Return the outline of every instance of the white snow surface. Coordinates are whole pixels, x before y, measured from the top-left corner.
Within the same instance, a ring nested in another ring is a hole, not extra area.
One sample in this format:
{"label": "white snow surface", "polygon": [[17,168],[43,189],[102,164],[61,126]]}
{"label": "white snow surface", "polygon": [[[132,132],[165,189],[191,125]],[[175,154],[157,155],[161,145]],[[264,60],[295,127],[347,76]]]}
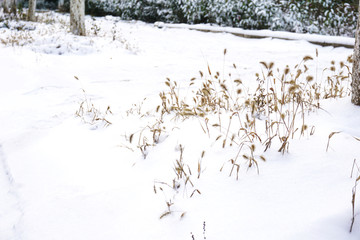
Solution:
{"label": "white snow surface", "polygon": [[246,36],[254,38],[273,38],[289,40],[305,40],[316,44],[325,45],[338,45],[348,47],[350,48],[354,46],[355,39],[350,37],[336,36],[327,36],[316,34],[305,34],[288,32],[282,31],[260,30],[249,30],[238,28],[225,27],[217,26],[212,26],[208,24],[197,24],[193,25],[185,24],[167,24],[160,22],[156,22],[155,25],[160,28],[166,27],[171,28],[178,28],[195,30],[216,32],[221,33],[229,33],[237,35]]}
{"label": "white snow surface", "polygon": [[[197,119],[168,122],[167,131],[156,146],[148,148],[146,159],[135,145],[128,142],[131,133],[138,133],[151,122],[151,114],[137,114],[138,106],[142,106],[142,113],[155,109],[160,102],[159,93],[167,89],[164,83],[167,77],[177,82],[186,93],[191,77],[199,77],[199,70],[206,72],[208,64],[213,71],[232,72],[233,62],[238,66],[236,74],[250,87],[254,86],[255,72],[262,72],[260,61],[273,62],[280,69],[298,64],[306,54],[315,57],[316,48],[319,55],[312,67],[317,68],[320,76],[323,69],[330,66],[331,60],[344,61],[352,53],[351,49],[316,46],[303,40],[290,41],[275,39],[246,39],[227,34],[204,33],[182,29],[159,28],[139,22],[125,22],[113,17],[87,19],[88,37],[75,37],[68,32],[68,16],[53,14],[56,23],[34,23],[35,28],[27,33],[32,39],[19,46],[8,41],[22,33],[0,27],[0,38],[7,39],[8,43],[0,46],[0,239],[10,240],[119,239],[226,239],[327,240],[360,239],[360,202],[356,202],[354,230],[349,233],[352,214],[351,199],[355,178],[350,178],[354,159],[360,160],[360,142],[352,138],[360,136],[360,108],[351,104],[349,98],[321,101],[322,109],[309,114],[308,121],[317,128],[314,135],[291,141],[288,154],[278,153],[276,147],[264,152],[267,162],[259,162],[259,175],[254,168],[241,167],[238,180],[233,176],[229,177],[230,169],[227,161],[237,153],[236,147],[223,149],[204,133]],[[179,157],[179,144],[184,147],[184,161],[192,168],[194,188],[183,185],[176,191],[159,182],[171,184],[175,176],[173,165]],[[112,113],[104,117],[113,124],[106,127],[100,120],[95,124],[87,124],[75,114],[85,98],[104,114],[109,105]],[[204,149],[206,153],[202,161],[202,175],[197,179],[197,164]],[[172,213],[160,219],[161,215],[168,209],[165,201],[171,200],[175,204],[170,207]],[[331,139],[329,150],[326,151],[329,133],[342,131]],[[202,192],[190,196],[195,188]],[[95,36],[94,27],[100,28]],[[227,53],[224,58],[223,51],[226,47]],[[154,194],[154,182],[158,193]]]}

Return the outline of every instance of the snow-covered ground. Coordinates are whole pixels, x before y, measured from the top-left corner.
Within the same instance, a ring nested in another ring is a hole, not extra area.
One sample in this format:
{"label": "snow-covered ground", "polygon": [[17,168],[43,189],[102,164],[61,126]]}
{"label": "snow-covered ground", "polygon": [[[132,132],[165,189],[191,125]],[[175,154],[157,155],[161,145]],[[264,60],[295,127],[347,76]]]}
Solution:
{"label": "snow-covered ground", "polygon": [[230,33],[238,36],[250,38],[274,38],[288,40],[305,40],[309,42],[324,46],[342,46],[350,48],[353,48],[355,39],[350,37],[330,36],[325,36],[314,34],[305,34],[289,32],[282,31],[260,30],[247,30],[239,28],[212,26],[208,24],[197,24],[193,25],[183,24],[168,24],[161,22],[156,22],[154,25],[160,28],[164,27],[173,28],[181,28],[202,31],[209,32],[226,33]]}
{"label": "snow-covered ground", "polygon": [[[360,137],[360,108],[352,105],[349,98],[321,101],[321,109],[311,113],[306,118],[307,124],[315,126],[315,133],[290,142],[289,152],[282,154],[274,147],[264,153],[267,162],[259,162],[259,175],[254,167],[247,169],[246,163],[241,163],[238,181],[234,174],[229,178],[230,168],[229,159],[235,156],[239,148],[229,146],[224,149],[214,139],[218,133],[212,128],[205,134],[203,130],[204,121],[194,118],[164,121],[164,132],[155,146],[146,148],[146,159],[136,146],[143,129],[153,123],[156,106],[160,104],[159,93],[168,89],[164,83],[167,77],[179,84],[182,95],[190,94],[189,81],[195,76],[200,81],[199,70],[206,73],[208,64],[213,72],[219,71],[223,75],[230,71],[233,78],[240,78],[248,88],[256,86],[255,73],[263,71],[260,61],[275,62],[275,68],[284,69],[286,65],[293,67],[307,55],[315,57],[308,66],[320,80],[324,76],[323,69],[331,66],[331,61],[345,61],[353,50],[344,48],[321,47],[302,40],[290,41],[271,39],[246,39],[227,34],[204,33],[182,29],[159,28],[139,22],[126,22],[110,17],[93,20],[87,18],[88,37],[77,37],[67,33],[68,16],[50,15],[42,19],[43,23],[10,23],[13,28],[28,28],[26,33],[0,27],[0,86],[0,239],[36,240],[41,239],[211,239],[307,239],[326,240],[360,239],[360,218],[356,217],[353,232],[349,233],[352,214],[351,200],[355,177],[350,178],[354,160],[360,161],[360,142],[353,137]],[[183,148],[182,160],[192,171],[191,181],[195,186],[179,181],[177,190],[171,188],[176,175],[173,168]],[[95,115],[101,120],[93,120],[94,113],[82,113],[80,106],[98,111]],[[329,133],[342,131],[331,138],[328,151],[326,151]],[[201,161],[201,177],[197,178],[198,161]],[[355,213],[360,213],[360,201]],[[170,209],[170,214],[159,218]],[[104,119],[112,123],[108,127]]]}

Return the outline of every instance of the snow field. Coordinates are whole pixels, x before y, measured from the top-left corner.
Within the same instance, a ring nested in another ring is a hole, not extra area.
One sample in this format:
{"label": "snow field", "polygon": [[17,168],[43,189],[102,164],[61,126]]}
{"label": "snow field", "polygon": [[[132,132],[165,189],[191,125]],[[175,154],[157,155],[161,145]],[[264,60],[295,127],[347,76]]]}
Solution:
{"label": "snow field", "polygon": [[[33,34],[34,41],[22,47],[0,46],[0,64],[2,71],[0,82],[0,185],[0,239],[191,239],[191,232],[196,239],[203,239],[203,224],[205,220],[205,234],[208,239],[358,239],[360,232],[358,218],[352,233],[348,233],[351,217],[351,192],[355,180],[350,178],[353,161],[359,156],[359,143],[352,136],[360,136],[359,121],[360,109],[350,104],[349,98],[321,101],[322,108],[306,117],[307,122],[316,127],[315,135],[291,140],[288,153],[280,154],[275,146],[265,153],[266,162],[259,161],[259,175],[255,168],[247,169],[246,164],[241,165],[238,182],[234,174],[228,178],[231,166],[228,161],[239,151],[236,147],[221,148],[221,143],[214,141],[218,130],[210,128],[210,139],[199,126],[205,122],[195,118],[184,121],[173,121],[170,115],[164,121],[165,130],[156,146],[147,148],[146,160],[136,146],[141,130],[155,121],[154,110],[160,103],[159,92],[167,90],[166,76],[180,85],[180,96],[190,95],[189,81],[193,76],[199,79],[199,69],[206,74],[208,64],[213,72],[232,73],[233,78],[240,77],[248,88],[256,87],[255,72],[261,72],[260,61],[273,62],[281,71],[287,65],[294,67],[306,54],[314,57],[317,48],[320,56],[308,64],[312,72],[317,66],[319,79],[323,69],[330,66],[330,60],[344,61],[353,50],[344,48],[320,47],[302,40],[290,41],[271,39],[243,39],[227,34],[202,33],[183,29],[161,29],[139,22],[123,22],[111,17],[95,19],[100,29],[96,37],[93,31],[89,37],[80,38],[69,35],[62,23],[51,25],[37,24]],[[105,128],[100,120],[93,125],[84,123],[75,113],[86,98],[103,114],[109,105],[112,112],[104,117],[113,124]],[[176,191],[160,182],[171,184],[176,175],[173,170],[174,164],[180,157],[180,144],[184,147],[183,162],[194,173],[191,177],[194,187],[180,179],[180,188]],[[332,137],[327,153],[326,149],[329,133],[342,131]],[[171,214],[159,219],[168,209],[166,202],[174,203],[170,208]],[[197,166],[201,160],[201,176],[197,180]],[[94,26],[93,20],[87,17],[87,28]],[[0,28],[1,36],[14,32]],[[129,136],[134,133],[133,144],[129,144]],[[202,193],[190,196],[196,188]],[[236,71],[231,67],[234,63],[238,66]],[[67,17],[55,15],[65,21]],[[227,53],[224,58],[223,52],[226,47]],[[142,110],[137,114],[140,105]]]}

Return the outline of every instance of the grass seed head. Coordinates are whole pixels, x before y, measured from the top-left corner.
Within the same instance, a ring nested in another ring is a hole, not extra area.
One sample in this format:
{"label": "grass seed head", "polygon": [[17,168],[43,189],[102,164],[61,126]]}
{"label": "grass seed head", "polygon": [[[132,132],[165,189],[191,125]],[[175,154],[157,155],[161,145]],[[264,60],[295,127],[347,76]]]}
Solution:
{"label": "grass seed head", "polygon": [[314,80],[314,77],[312,76],[307,76],[306,79],[307,82],[310,82]]}
{"label": "grass seed head", "polygon": [[310,56],[305,56],[303,59],[304,62],[311,60],[312,60],[314,59]]}

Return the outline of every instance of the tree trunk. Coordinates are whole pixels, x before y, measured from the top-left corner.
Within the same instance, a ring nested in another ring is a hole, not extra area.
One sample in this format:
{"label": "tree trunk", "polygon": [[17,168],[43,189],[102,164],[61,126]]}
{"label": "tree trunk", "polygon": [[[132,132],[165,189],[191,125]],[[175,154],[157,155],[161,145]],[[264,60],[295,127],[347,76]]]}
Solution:
{"label": "tree trunk", "polygon": [[11,13],[15,16],[17,16],[17,7],[16,0],[12,0],[10,6],[10,13]]}
{"label": "tree trunk", "polygon": [[9,11],[8,7],[7,0],[4,0],[2,4],[4,14],[5,13],[9,13]]}
{"label": "tree trunk", "polygon": [[85,22],[85,0],[70,0],[70,28],[72,33],[76,35],[84,36],[86,35]]}
{"label": "tree trunk", "polygon": [[[357,23],[355,41],[353,60],[352,81],[351,88],[352,86],[352,93],[351,102],[356,105],[360,105],[360,14],[359,14]],[[360,1],[359,3],[359,12],[360,10]]]}
{"label": "tree trunk", "polygon": [[64,0],[59,0],[58,3],[58,9],[59,9],[63,8],[64,2]]}
{"label": "tree trunk", "polygon": [[36,5],[36,0],[29,0],[29,4],[28,13],[27,20],[30,21],[36,21],[35,15]]}

